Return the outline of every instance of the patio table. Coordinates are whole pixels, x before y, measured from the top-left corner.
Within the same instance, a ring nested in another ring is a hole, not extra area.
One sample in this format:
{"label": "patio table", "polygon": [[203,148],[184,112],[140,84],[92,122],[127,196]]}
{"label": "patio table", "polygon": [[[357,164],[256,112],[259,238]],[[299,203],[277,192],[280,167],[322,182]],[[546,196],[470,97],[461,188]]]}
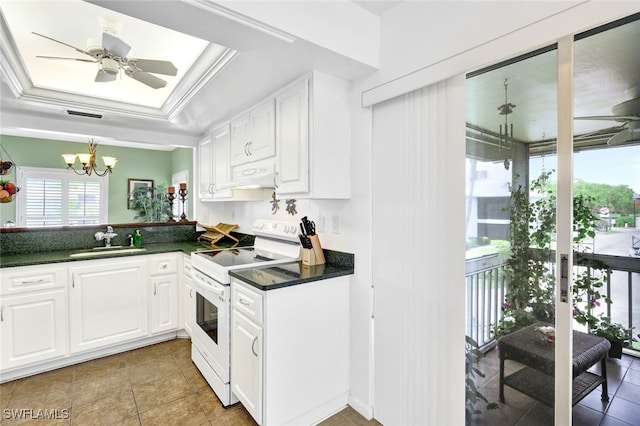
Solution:
{"label": "patio table", "polygon": [[[498,339],[498,345],[500,356],[500,365],[499,400],[504,403],[504,385],[509,386],[549,406],[554,406],[554,374],[555,370],[554,343],[547,340],[543,334],[535,329],[541,326],[548,326],[549,324],[540,323],[522,329]],[[609,401],[607,386],[606,359],[610,345],[609,341],[601,337],[573,330],[573,406],[601,384],[602,388],[601,400]],[[505,360],[516,361],[526,366],[505,378],[504,374]],[[599,361],[601,362],[601,374],[599,375],[586,371]]]}

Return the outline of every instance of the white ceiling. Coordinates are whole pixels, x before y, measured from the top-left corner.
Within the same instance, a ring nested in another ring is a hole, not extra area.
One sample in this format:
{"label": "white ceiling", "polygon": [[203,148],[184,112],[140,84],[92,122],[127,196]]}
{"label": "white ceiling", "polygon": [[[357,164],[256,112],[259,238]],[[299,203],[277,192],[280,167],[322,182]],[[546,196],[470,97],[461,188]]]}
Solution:
{"label": "white ceiling", "polygon": [[[1,133],[30,135],[46,138],[85,141],[87,136],[98,137],[105,143],[193,146],[212,124],[244,109],[301,75],[312,70],[322,71],[350,80],[376,71],[371,65],[242,17],[215,9],[219,5],[203,0],[188,0],[161,2],[114,0],[0,0],[2,14],[0,46],[3,54],[1,94],[3,121],[13,123],[12,128],[0,127]],[[514,125],[515,138],[525,141],[538,141],[555,137],[556,96],[555,51],[504,66],[468,80],[468,104],[474,106],[467,113],[469,123],[497,132],[504,119],[496,110],[504,101],[504,80],[508,81],[508,101],[518,106],[508,118]],[[614,105],[640,95],[640,51],[636,48],[640,36],[640,20],[576,42],[575,115],[611,115]],[[131,56],[172,61],[178,68],[178,76],[161,76],[169,82],[164,89],[152,89],[127,77],[108,83],[94,83],[97,64],[39,59],[36,55],[83,57],[72,49],[30,33],[35,31],[83,49],[89,37],[100,37],[100,16],[107,16],[122,23],[118,36],[132,46]],[[354,1],[363,11],[381,17],[401,1]],[[575,121],[575,131],[581,133],[621,125],[615,121]],[[102,114],[100,121],[66,116],[66,109]],[[50,130],[46,135],[28,129],[35,121]]]}
{"label": "white ceiling", "polygon": [[[0,46],[3,55],[1,96],[4,121],[13,123],[0,129],[3,133],[57,139],[85,141],[87,136],[100,138],[104,143],[163,144],[178,146],[194,146],[199,138],[217,121],[238,112],[292,80],[312,70],[325,71],[346,79],[356,78],[374,70],[370,65],[237,15],[214,3],[197,0],[163,2],[102,0],[0,0],[2,16]],[[178,69],[177,77],[157,75],[168,82],[165,88],[153,89],[126,76],[121,76],[116,81],[103,83],[94,82],[99,65],[85,62],[35,58],[39,55],[83,58],[87,56],[59,43],[34,35],[34,31],[85,51],[89,38],[100,38],[104,19],[122,24],[116,35],[132,47],[129,57],[172,61]],[[103,116],[98,123],[91,119],[66,116],[69,109]],[[49,135],[28,129],[33,122],[48,123]],[[379,13],[399,2],[382,2],[386,5],[368,5],[366,10],[373,9]]]}

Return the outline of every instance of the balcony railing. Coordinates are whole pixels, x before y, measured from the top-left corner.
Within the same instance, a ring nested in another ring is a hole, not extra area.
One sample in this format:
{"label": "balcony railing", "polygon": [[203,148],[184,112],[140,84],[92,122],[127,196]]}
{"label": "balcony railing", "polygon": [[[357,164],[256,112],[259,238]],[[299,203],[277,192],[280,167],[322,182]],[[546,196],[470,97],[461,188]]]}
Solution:
{"label": "balcony railing", "polygon": [[[496,254],[466,260],[466,310],[467,314],[466,333],[476,341],[481,349],[489,348],[495,344],[490,327],[502,318],[502,305],[504,301],[504,297],[508,290],[508,281],[503,271],[505,264]],[[616,323],[632,328],[632,334],[637,337],[640,332],[640,258],[594,254],[589,256],[592,260],[601,262],[606,266],[605,275],[605,288],[601,289],[613,302],[605,313]],[[625,350],[636,356],[640,356],[640,342],[636,341],[634,346]]]}

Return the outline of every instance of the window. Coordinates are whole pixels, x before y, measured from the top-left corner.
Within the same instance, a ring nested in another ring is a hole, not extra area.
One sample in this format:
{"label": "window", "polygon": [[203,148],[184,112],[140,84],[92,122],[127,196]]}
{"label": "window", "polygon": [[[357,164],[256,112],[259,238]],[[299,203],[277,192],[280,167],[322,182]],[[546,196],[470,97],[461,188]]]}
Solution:
{"label": "window", "polygon": [[93,224],[108,223],[108,177],[88,176],[78,175],[69,170],[21,167],[17,169],[21,189],[17,200],[17,207],[16,218],[18,226],[30,227]]}

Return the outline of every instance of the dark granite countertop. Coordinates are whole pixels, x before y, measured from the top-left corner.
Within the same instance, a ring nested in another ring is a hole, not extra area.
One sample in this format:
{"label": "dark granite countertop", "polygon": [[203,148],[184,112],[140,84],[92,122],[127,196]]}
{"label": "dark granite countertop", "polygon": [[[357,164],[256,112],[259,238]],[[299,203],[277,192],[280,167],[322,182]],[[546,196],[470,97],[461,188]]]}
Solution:
{"label": "dark granite countertop", "polygon": [[351,255],[351,261],[344,262],[330,263],[312,266],[304,265],[299,261],[268,267],[268,266],[243,270],[229,271],[230,275],[260,290],[265,291],[273,290],[286,287],[310,283],[316,281],[354,274],[353,255]]}
{"label": "dark granite countertop", "polygon": [[99,255],[94,255],[86,257],[70,257],[71,254],[81,252],[91,251],[91,249],[58,250],[54,251],[1,255],[0,260],[0,268],[35,265],[42,264],[68,262],[91,260],[119,257],[127,257],[180,251],[184,253],[188,253],[200,250],[212,249],[209,243],[205,244],[195,241],[184,241],[180,242],[174,242],[150,244],[146,244],[142,247],[146,250],[132,253],[113,251],[101,251]]}

